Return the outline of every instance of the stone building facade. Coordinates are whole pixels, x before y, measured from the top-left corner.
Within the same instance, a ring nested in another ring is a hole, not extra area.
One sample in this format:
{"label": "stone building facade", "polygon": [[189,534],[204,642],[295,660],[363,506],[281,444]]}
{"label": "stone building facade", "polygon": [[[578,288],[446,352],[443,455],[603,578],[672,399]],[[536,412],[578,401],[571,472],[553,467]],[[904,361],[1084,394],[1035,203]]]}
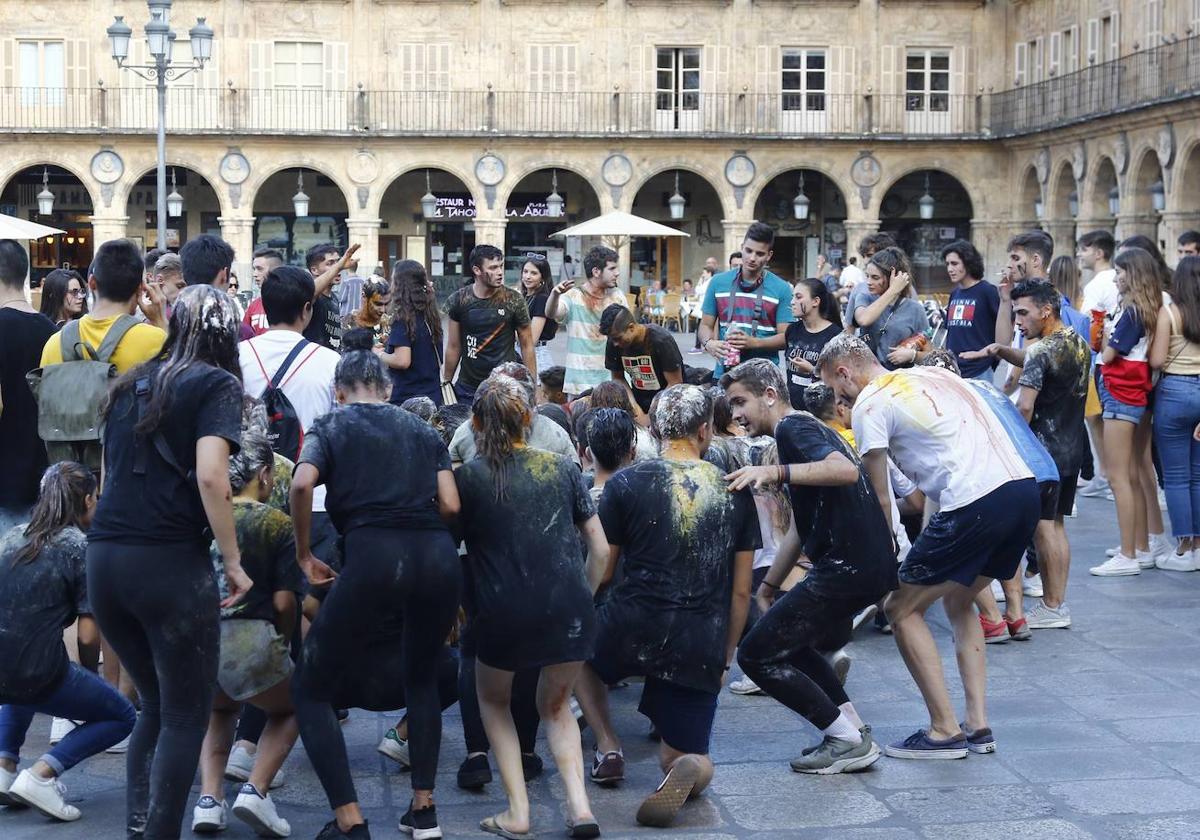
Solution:
{"label": "stone building facade", "polygon": [[[177,0],[169,12],[179,63],[191,57],[185,33],[201,14],[217,33],[212,62],[169,86],[167,157],[185,212],[168,223],[171,248],[202,232],[220,233],[235,246],[243,271],[256,244],[280,245],[296,260],[307,245],[329,240],[360,242],[365,266],[415,257],[441,277],[458,274],[471,244],[493,242],[512,256],[565,247],[551,232],[615,208],[681,227],[688,239],[620,243],[635,285],[654,275],[676,284],[713,256],[724,259],[756,218],[777,228],[775,267],[788,278],[812,273],[817,253],[847,258],[862,235],[882,228],[896,233],[914,257],[920,283],[931,291],[945,282],[936,254],[946,240],[969,235],[997,271],[1012,232],[1041,225],[1068,254],[1077,233],[1096,228],[1149,235],[1173,255],[1175,236],[1200,222],[1200,2],[1189,0],[305,0]],[[114,64],[104,32],[115,10],[139,32],[149,16],[144,3],[0,1],[0,210],[33,218],[44,181],[56,198],[52,221],[74,240],[32,243],[39,271],[65,263],[85,265],[96,243],[122,235],[155,240],[155,89]],[[548,218],[545,198],[554,189],[566,199],[563,218]],[[671,220],[666,199],[677,189],[687,202],[682,220]],[[300,187],[311,198],[310,215],[296,219],[292,197]],[[436,217],[423,216],[420,199],[429,190],[439,199]],[[129,61],[145,62],[145,44],[135,38]],[[921,219],[919,198],[934,198],[933,218]],[[795,206],[802,193],[810,209],[802,219]],[[577,254],[588,242],[564,243]]]}

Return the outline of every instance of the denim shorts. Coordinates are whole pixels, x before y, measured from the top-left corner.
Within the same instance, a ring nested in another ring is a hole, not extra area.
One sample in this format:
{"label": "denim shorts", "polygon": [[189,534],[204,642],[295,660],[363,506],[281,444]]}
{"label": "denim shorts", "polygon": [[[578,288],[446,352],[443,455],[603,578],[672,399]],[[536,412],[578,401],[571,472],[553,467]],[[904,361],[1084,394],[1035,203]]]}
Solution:
{"label": "denim shorts", "polygon": [[1147,406],[1135,406],[1124,403],[1115,398],[1106,387],[1101,376],[1099,387],[1099,396],[1102,408],[1101,418],[1105,420],[1123,420],[1134,424],[1138,424],[1147,411]]}

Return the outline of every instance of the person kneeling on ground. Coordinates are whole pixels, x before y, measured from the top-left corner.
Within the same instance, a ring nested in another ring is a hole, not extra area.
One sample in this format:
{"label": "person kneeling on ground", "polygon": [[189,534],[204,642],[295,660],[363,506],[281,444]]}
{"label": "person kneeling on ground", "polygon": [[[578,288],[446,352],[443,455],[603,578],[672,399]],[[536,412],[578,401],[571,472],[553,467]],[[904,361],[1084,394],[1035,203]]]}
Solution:
{"label": "person kneeling on ground", "polygon": [[[109,748],[129,735],[137,719],[132,704],[95,674],[99,656],[99,636],[88,600],[85,566],[86,535],[96,503],[96,483],[90,470],[75,462],[60,462],[49,467],[41,481],[39,498],[28,525],[18,525],[0,538],[0,614],[5,617],[0,630],[0,703],[0,775],[0,804],[18,807],[29,805],[51,818],[70,822],[81,817],[79,809],[65,802],[65,790],[58,777],[80,762]],[[82,722],[31,767],[17,773],[19,751],[35,712]],[[79,617],[80,664],[70,663],[60,632]]]}
{"label": "person kneeling on ground", "polygon": [[610,546],[605,581],[610,580],[620,556],[623,576],[598,611],[599,631],[595,654],[577,684],[577,697],[597,740],[590,777],[600,785],[614,785],[624,778],[624,757],[610,718],[606,686],[637,674],[646,678],[639,710],[648,717],[661,737],[660,764],[666,778],[638,809],[637,822],[648,826],[669,827],[686,800],[700,794],[711,781],[714,766],[708,754],[718,697],[747,617],[753,557],[761,542],[755,505],[749,491],[728,493],[720,469],[701,459],[713,437],[713,396],[694,385],[674,385],[662,392],[652,408],[652,426],[662,445],[662,459],[636,463],[608,479],[600,503],[600,517]]}

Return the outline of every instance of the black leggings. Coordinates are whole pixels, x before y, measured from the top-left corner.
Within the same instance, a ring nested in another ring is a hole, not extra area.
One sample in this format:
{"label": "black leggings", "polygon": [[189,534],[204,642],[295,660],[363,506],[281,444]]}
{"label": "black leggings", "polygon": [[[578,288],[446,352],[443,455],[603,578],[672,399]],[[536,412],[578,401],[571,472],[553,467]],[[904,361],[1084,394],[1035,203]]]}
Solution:
{"label": "black leggings", "polygon": [[141,713],[132,733],[126,758],[128,827],[138,829],[144,825],[146,840],[178,837],[210,714],[219,660],[219,598],[208,547],[189,543],[133,545],[110,542],[92,542],[87,549],[88,590],[93,612],[103,634],[132,678],[141,700]]}
{"label": "black leggings", "polygon": [[[540,718],[537,707],[536,694],[541,668],[514,672],[510,710],[513,717],[522,753],[534,753]],[[458,683],[461,716],[467,753],[486,753],[491,749],[481,718],[476,687],[475,656],[464,651],[460,660]]]}
{"label": "black leggings", "polygon": [[819,729],[826,729],[838,718],[840,705],[848,702],[848,697],[829,663],[820,651],[836,650],[849,641],[853,615],[864,607],[877,601],[879,597],[833,597],[815,594],[806,579],[781,598],[756,622],[739,647],[738,662],[744,672],[765,692],[806,719]]}
{"label": "black leggings", "polygon": [[459,601],[461,572],[454,545],[448,531],[372,528],[358,528],[346,534],[344,567],[321,607],[307,635],[292,686],[300,734],[307,753],[333,809],[357,801],[348,763],[344,739],[334,712],[334,707],[388,711],[408,706],[413,789],[433,790],[441,738],[441,704],[439,700],[439,659],[446,657],[444,642],[450,632]]}

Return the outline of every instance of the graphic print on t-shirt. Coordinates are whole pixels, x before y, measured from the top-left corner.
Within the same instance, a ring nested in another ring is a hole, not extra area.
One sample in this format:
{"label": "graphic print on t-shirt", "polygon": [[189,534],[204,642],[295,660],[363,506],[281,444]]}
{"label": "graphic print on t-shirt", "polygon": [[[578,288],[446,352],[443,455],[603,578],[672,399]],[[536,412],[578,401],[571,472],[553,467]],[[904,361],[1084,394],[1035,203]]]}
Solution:
{"label": "graphic print on t-shirt", "polygon": [[967,300],[960,300],[953,303],[948,314],[948,326],[972,326],[974,321],[975,302],[972,298]]}
{"label": "graphic print on t-shirt", "polygon": [[637,356],[622,356],[623,367],[631,386],[638,390],[659,391],[664,387],[655,374],[652,357],[648,355],[641,355]]}

